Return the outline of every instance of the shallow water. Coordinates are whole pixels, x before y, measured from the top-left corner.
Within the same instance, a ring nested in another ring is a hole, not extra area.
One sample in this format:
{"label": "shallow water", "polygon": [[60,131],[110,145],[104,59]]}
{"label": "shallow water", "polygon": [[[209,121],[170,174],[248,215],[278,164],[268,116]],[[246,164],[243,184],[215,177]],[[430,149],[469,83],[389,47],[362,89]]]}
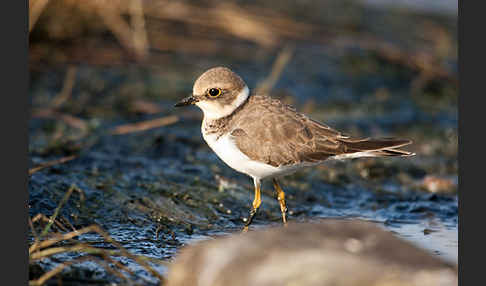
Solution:
{"label": "shallow water", "polygon": [[451,263],[458,264],[458,230],[457,225],[452,225],[448,226],[435,221],[423,221],[416,224],[405,224],[398,226],[386,227],[390,230],[396,233],[400,237],[405,239],[413,243],[418,246],[423,248]]}

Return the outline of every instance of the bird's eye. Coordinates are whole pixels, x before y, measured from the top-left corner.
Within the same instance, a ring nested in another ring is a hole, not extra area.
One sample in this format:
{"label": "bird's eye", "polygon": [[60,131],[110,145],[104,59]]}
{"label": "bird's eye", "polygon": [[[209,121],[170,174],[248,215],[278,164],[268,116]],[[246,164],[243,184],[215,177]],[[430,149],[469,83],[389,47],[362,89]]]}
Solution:
{"label": "bird's eye", "polygon": [[218,88],[212,88],[208,90],[208,94],[209,96],[214,98],[219,96],[220,94],[221,96],[222,90]]}

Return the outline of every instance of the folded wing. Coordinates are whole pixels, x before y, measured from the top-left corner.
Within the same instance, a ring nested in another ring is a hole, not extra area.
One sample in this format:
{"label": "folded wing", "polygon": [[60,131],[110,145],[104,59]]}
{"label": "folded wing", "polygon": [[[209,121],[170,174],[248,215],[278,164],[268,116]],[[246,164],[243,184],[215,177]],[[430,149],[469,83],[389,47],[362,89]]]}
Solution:
{"label": "folded wing", "polygon": [[255,104],[250,105],[250,110],[245,110],[246,116],[238,118],[238,127],[231,132],[232,137],[240,150],[250,158],[276,167],[286,165],[307,163],[311,164],[320,162],[332,157],[339,159],[363,157],[399,156],[409,156],[414,154],[398,148],[410,144],[410,140],[387,138],[374,139],[370,138],[359,139],[346,136],[328,126],[313,120],[304,115],[297,112],[291,107],[282,103],[278,100],[263,96],[253,96],[252,100],[256,100]]}

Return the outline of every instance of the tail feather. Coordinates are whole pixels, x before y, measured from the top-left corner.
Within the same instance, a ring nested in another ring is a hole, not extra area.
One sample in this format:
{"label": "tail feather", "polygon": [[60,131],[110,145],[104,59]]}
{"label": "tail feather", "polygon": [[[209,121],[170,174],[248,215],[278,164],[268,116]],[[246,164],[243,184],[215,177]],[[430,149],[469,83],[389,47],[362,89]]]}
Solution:
{"label": "tail feather", "polygon": [[397,149],[383,149],[385,150],[371,151],[375,156],[398,156],[403,157],[412,156],[416,154],[408,151]]}
{"label": "tail feather", "polygon": [[390,138],[384,138],[372,139],[368,138],[364,139],[351,139],[345,138],[340,140],[345,147],[346,151],[342,154],[335,156],[335,158],[340,159],[348,158],[371,157],[382,157],[399,156],[403,157],[415,155],[415,153],[399,149],[398,148],[411,144],[412,142],[411,140],[407,140]]}

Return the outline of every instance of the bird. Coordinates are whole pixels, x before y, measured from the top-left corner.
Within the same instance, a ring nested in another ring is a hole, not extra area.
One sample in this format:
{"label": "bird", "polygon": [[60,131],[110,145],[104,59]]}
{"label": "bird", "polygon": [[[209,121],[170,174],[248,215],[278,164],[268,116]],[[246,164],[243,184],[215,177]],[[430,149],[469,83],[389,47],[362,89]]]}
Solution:
{"label": "bird", "polygon": [[196,105],[203,111],[201,130],[203,138],[209,146],[224,163],[238,172],[248,175],[254,180],[254,198],[242,231],[247,231],[261,204],[261,184],[263,179],[271,179],[280,208],[283,224],[287,225],[287,208],[284,191],[281,187],[278,180],[301,169],[318,165],[329,159],[339,160],[366,157],[408,157],[416,154],[399,148],[411,144],[412,140],[393,138],[363,138],[351,137],[309,117],[277,99],[265,94],[251,92],[248,86],[240,76],[227,67],[218,66],[207,70],[196,79],[193,86],[192,94],[173,105],[177,107]]}

